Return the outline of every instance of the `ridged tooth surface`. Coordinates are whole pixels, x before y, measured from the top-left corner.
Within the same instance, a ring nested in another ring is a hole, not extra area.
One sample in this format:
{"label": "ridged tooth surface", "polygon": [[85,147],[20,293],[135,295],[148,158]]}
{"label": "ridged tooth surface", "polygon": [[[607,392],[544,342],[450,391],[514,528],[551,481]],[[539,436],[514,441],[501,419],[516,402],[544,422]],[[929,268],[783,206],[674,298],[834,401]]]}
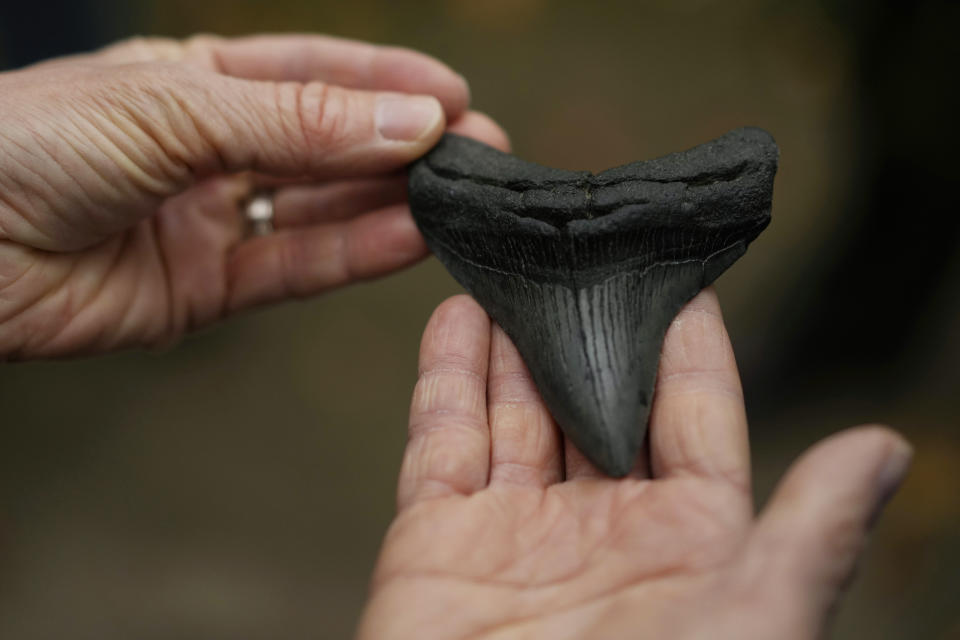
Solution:
{"label": "ridged tooth surface", "polygon": [[528,163],[468,139],[448,134],[434,150],[410,168],[410,200],[415,219],[436,256],[513,339],[558,425],[591,461],[610,475],[623,476],[632,468],[648,418],[663,337],[671,321],[686,302],[739,258],[768,222],[778,152],[770,135],[758,129],[740,129],[689,151],[592,174],[551,169]]}

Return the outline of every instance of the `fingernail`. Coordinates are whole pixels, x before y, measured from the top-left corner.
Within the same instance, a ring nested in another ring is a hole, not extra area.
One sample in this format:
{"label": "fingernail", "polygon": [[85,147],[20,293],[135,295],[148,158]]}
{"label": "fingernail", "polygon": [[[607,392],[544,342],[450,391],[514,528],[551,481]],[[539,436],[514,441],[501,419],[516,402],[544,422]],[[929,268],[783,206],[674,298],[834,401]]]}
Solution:
{"label": "fingernail", "polygon": [[876,478],[877,496],[874,511],[869,521],[870,529],[874,526],[884,508],[903,482],[910,465],[913,453],[912,447],[906,441],[901,441],[889,453]]}
{"label": "fingernail", "polygon": [[435,98],[426,96],[383,95],[378,99],[375,116],[378,131],[385,139],[401,141],[415,141],[422,137],[424,133],[431,129],[442,116],[442,111],[439,103]]}

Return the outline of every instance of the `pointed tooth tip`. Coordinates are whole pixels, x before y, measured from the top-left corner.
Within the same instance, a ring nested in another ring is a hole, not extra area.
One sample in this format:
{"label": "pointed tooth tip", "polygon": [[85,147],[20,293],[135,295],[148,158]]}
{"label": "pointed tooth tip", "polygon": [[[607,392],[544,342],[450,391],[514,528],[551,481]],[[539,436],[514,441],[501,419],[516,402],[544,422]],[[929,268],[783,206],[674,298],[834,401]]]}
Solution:
{"label": "pointed tooth tip", "polygon": [[613,478],[622,478],[628,475],[634,466],[634,459],[629,458],[612,461],[608,467],[602,469],[606,474]]}
{"label": "pointed tooth tip", "polygon": [[[612,443],[609,452],[604,470],[610,476],[616,478],[621,478],[629,474],[636,465],[640,447],[636,442],[636,433],[627,433],[621,432],[622,436],[621,441],[617,443]],[[639,429],[634,421],[631,421],[634,431]]]}
{"label": "pointed tooth tip", "polygon": [[[601,471],[614,478],[621,478],[627,475],[635,468],[641,447],[643,430],[638,423],[636,412],[632,411],[630,417],[619,422],[617,428],[611,428],[611,424],[603,420],[596,422],[585,420],[579,424],[577,429],[568,430],[570,434],[580,433],[586,436],[593,435],[588,442],[575,443],[580,451]],[[607,434],[598,441],[596,434]]]}

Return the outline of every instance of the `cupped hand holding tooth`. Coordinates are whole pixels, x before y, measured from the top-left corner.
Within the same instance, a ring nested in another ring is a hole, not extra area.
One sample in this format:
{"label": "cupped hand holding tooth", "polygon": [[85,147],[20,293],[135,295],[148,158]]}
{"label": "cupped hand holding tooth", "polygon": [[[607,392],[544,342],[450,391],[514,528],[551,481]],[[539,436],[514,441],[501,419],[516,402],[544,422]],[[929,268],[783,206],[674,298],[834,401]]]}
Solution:
{"label": "cupped hand holding tooth", "polygon": [[[431,147],[446,127],[503,148],[506,138],[493,122],[469,110],[465,81],[440,63],[418,53],[322,37],[277,36],[237,39],[141,40],[0,75],[0,359],[58,356],[169,342],[190,329],[252,305],[313,293],[403,267],[423,257],[427,250],[405,206],[405,185],[399,170]],[[705,291],[682,311],[666,336],[649,432],[649,445],[629,478],[617,481],[603,477],[559,434],[510,341],[468,297],[454,298],[436,312],[425,333],[399,489],[399,512],[384,545],[360,633],[365,638],[810,638],[818,634],[846,582],[872,519],[905,473],[910,449],[895,433],[876,427],[848,431],[819,444],[794,465],[761,517],[753,518],[746,422],[735,365],[713,292]],[[248,238],[239,205],[257,185],[277,186],[275,233]]]}
{"label": "cupped hand holding tooth", "polygon": [[[0,359],[59,356],[170,342],[188,330],[252,305],[313,293],[401,268],[423,257],[427,251],[405,205],[405,184],[400,169],[434,145],[448,123],[452,130],[503,147],[505,136],[488,118],[468,111],[469,91],[462,78],[437,61],[419,53],[318,36],[263,36],[231,40],[201,36],[184,42],[136,39],[93,54],[60,59],[0,75]],[[239,207],[254,187],[277,184],[275,234],[247,238]]]}
{"label": "cupped hand holding tooth", "polygon": [[373,579],[371,597],[360,626],[360,638],[552,638],[633,638],[782,640],[818,638],[847,582],[873,520],[906,471],[911,449],[899,436],[882,427],[863,427],[838,434],[813,447],[789,471],[760,517],[754,517],[746,421],[738,374],[714,292],[708,289],[692,300],[673,322],[665,338],[647,445],[629,478],[616,481],[601,475],[560,435],[510,340],[469,297],[456,297],[437,309],[424,334],[399,487],[399,513],[388,532]]}

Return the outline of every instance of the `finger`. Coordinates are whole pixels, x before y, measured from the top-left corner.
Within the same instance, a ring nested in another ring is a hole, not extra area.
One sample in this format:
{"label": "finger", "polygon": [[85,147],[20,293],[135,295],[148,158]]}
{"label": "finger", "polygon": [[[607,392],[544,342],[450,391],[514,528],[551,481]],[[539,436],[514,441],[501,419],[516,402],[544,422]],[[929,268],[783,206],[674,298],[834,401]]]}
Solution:
{"label": "finger", "polygon": [[[432,147],[442,134],[446,123],[443,112],[435,97],[348,89],[322,83],[273,83],[237,79],[189,68],[133,65],[104,76],[103,86],[79,85],[74,105],[104,152],[87,154],[98,175],[112,176],[113,193],[134,193],[147,202],[130,202],[129,210],[155,202],[159,195],[171,195],[208,176],[249,171],[281,177],[315,180],[365,177],[397,171]],[[107,93],[112,96],[108,115],[98,96]],[[133,161],[116,150],[135,156]]]}
{"label": "finger", "polygon": [[232,247],[243,238],[245,222],[236,209],[248,193],[248,182],[244,176],[223,176],[208,180],[164,202],[157,215],[151,220],[167,281],[170,331],[171,339],[175,339],[189,330],[206,325],[222,317],[225,285],[224,258]]}
{"label": "finger", "polygon": [[[276,217],[275,222],[278,227],[293,226],[345,219],[364,212],[400,202],[406,198],[406,174],[391,174],[391,175],[340,181],[321,185],[289,185],[277,191],[275,203]],[[478,112],[467,112],[450,125],[450,131],[476,139],[501,150],[509,151],[510,145],[509,139],[503,129],[487,116]],[[259,183],[266,185],[280,185],[284,183],[268,177],[258,177]]]}
{"label": "finger", "polygon": [[482,113],[474,111],[470,111],[449,124],[449,131],[461,135],[476,139],[505,152],[509,152],[511,148],[510,139],[504,130],[493,120],[488,116]]}
{"label": "finger", "polygon": [[[284,187],[275,193],[276,227],[298,226],[345,219],[364,212],[400,202],[406,198],[406,174],[393,174],[388,176],[347,180],[319,185],[292,184],[269,176],[255,176],[256,183],[263,186]],[[509,140],[502,128],[486,115],[476,112],[468,112],[454,122],[449,129],[458,134],[468,136],[505,151],[509,150]]]}
{"label": "finger", "polygon": [[466,111],[470,98],[469,89],[465,79],[438,60],[422,53],[405,48],[384,46],[329,36],[305,34],[277,34],[273,35],[258,35],[229,39],[211,35],[198,35],[183,41],[167,38],[137,37],[114,44],[97,53],[95,57],[112,64],[125,64],[156,61],[188,61],[209,70],[244,79],[306,83],[318,81],[343,87],[436,96],[449,118],[454,119]]}
{"label": "finger", "polygon": [[[485,114],[474,111],[469,111],[450,123],[448,128],[450,132],[476,139],[502,151],[509,152],[511,145],[508,135],[495,121]],[[250,176],[256,185],[265,188],[276,188],[300,184],[309,181],[309,175],[287,176],[279,176],[261,173]]]}
{"label": "finger", "polygon": [[397,205],[350,220],[303,228],[283,229],[269,235],[253,238],[237,246],[228,257],[228,310],[233,311],[269,302],[313,295],[351,282],[377,277],[414,263],[426,256],[427,248],[405,205]]}
{"label": "finger", "polygon": [[189,56],[209,60],[213,68],[228,75],[259,80],[308,82],[319,81],[344,87],[436,96],[449,118],[454,119],[466,110],[470,99],[469,89],[465,79],[438,60],[422,53],[405,48],[375,45],[363,42],[321,35],[288,34],[284,35],[261,35],[229,39],[205,35],[189,39],[185,45]]}
{"label": "finger", "polygon": [[309,84],[256,82],[206,74],[175,75],[168,87],[161,87],[175,97],[176,105],[146,105],[150,107],[164,107],[159,120],[143,121],[144,114],[137,113],[138,121],[153,131],[170,157],[186,163],[193,173],[255,171],[283,176],[307,176],[318,179],[368,176],[398,170],[427,151],[443,132],[445,121],[440,104],[431,96],[353,90],[317,82]]}
{"label": "finger", "polygon": [[402,510],[421,500],[456,495],[467,495],[486,486],[489,472],[490,434],[487,421],[486,394],[490,341],[490,324],[487,316],[477,303],[467,296],[462,295],[447,300],[435,311],[428,324],[421,343],[419,376],[411,405],[408,441],[401,469],[398,488],[398,506]]}
{"label": "finger", "polygon": [[490,486],[505,485],[544,487],[560,481],[562,461],[559,432],[536,387],[524,362],[510,339],[499,326],[493,325],[491,334],[490,365],[488,380],[488,410],[491,438],[491,455]]}
{"label": "finger", "polygon": [[274,223],[277,228],[293,227],[348,219],[360,214],[403,202],[406,197],[406,176],[399,175],[339,181],[316,185],[297,185],[281,188],[275,192],[274,201],[275,214]]}
{"label": "finger", "polygon": [[665,336],[650,420],[651,463],[654,477],[690,475],[728,482],[750,495],[750,468],[746,418],[739,378],[731,345],[724,326],[716,294],[712,289],[706,289],[687,304],[674,320]]}
{"label": "finger", "polygon": [[883,506],[899,486],[909,466],[911,448],[899,435],[883,427],[860,427],[832,436],[815,446],[793,465],[777,489],[752,534],[745,566],[747,583],[771,599],[772,607],[785,607],[800,619],[821,620],[848,582],[868,531]]}

